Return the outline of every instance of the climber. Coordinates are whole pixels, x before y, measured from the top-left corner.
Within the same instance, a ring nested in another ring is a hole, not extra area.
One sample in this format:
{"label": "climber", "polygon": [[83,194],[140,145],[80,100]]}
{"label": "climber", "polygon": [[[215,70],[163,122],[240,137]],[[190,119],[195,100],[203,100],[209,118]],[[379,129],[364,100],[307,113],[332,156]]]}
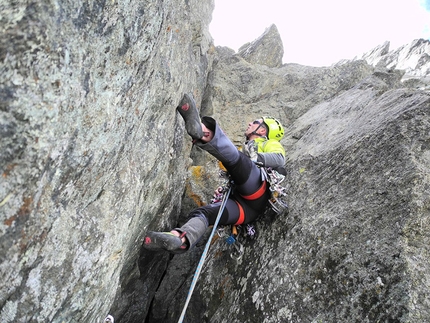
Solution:
{"label": "climber", "polygon": [[[277,170],[281,173],[284,168],[285,158],[285,152],[280,142],[284,133],[282,125],[275,118],[263,117],[249,123],[245,133],[246,141],[240,152],[223,132],[215,120],[207,116],[200,118],[194,99],[186,93],[180,103],[177,110],[185,121],[186,132],[192,137],[194,144],[217,158],[225,167],[234,183],[233,192],[229,197],[219,223],[221,225],[238,225],[253,222],[265,210],[270,194],[267,182],[263,175],[260,167],[269,167]],[[214,224],[219,210],[221,202],[211,204],[200,207],[190,212],[188,221],[182,227],[173,229],[169,232],[148,232],[144,240],[144,248],[152,250],[166,250],[172,253],[182,253],[193,247],[204,234],[208,226]]]}

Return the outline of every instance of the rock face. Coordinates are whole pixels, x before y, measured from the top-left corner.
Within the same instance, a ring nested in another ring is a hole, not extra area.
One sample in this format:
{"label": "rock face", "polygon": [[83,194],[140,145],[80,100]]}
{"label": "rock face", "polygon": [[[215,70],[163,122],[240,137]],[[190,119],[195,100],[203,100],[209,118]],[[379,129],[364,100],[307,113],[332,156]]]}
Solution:
{"label": "rock face", "polygon": [[251,64],[258,64],[265,65],[269,67],[280,67],[282,64],[282,58],[284,53],[282,41],[276,26],[272,24],[261,36],[252,42],[244,45],[239,49],[238,54]]}
{"label": "rock face", "polygon": [[[251,65],[238,54],[224,48],[218,48],[202,108],[203,113],[214,115],[237,144],[243,139],[238,125],[261,115],[272,115],[280,119],[288,128],[284,141],[288,154],[288,169],[289,213],[275,219],[267,219],[258,224],[259,238],[254,241],[243,241],[246,253],[238,262],[230,258],[231,248],[221,239],[215,240],[200,282],[187,312],[187,319],[192,322],[370,322],[382,321],[401,322],[426,322],[430,316],[428,300],[424,295],[428,287],[429,263],[427,259],[429,236],[429,182],[430,97],[428,91],[419,90],[426,82],[426,75],[415,82],[404,81],[405,72],[378,64],[374,67],[361,60],[342,62],[326,69],[292,65],[270,68],[261,64]],[[194,268],[187,269],[188,264],[195,264],[202,250],[202,246],[190,254],[173,257],[153,302],[148,322],[175,322],[180,314]],[[196,152],[194,158],[201,165],[212,167],[211,158]],[[402,64],[409,64],[389,52],[384,52]],[[429,44],[423,41],[424,48]]]}
{"label": "rock face", "polygon": [[[184,92],[192,92],[197,99],[202,97],[211,63],[211,38],[207,30],[213,8],[213,1],[146,1],[116,2],[109,1],[69,2],[14,1],[1,4],[0,66],[2,81],[0,93],[0,168],[0,247],[0,315],[2,322],[102,322],[118,293],[136,273],[136,263],[145,230],[149,227],[169,226],[176,223],[188,167],[191,144],[182,131],[184,123],[175,110]],[[149,303],[156,286],[139,294]]]}
{"label": "rock face", "polygon": [[373,50],[363,55],[361,58],[365,60],[370,64],[375,66],[379,64],[380,65],[390,69],[394,69],[403,70],[405,74],[402,81],[408,81],[423,88],[428,88],[430,81],[430,44],[428,40],[418,39],[393,51],[389,51],[390,43],[386,42],[382,45],[377,47]]}
{"label": "rock face", "polygon": [[429,41],[419,40],[392,52],[386,43],[358,59],[323,68],[279,64],[283,49],[275,26],[236,53],[227,48],[213,48],[208,30],[213,3],[187,0],[116,3],[47,3],[20,1],[2,5],[1,71],[3,80],[0,92],[0,164],[2,174],[0,188],[1,248],[0,316],[3,322],[101,322],[109,312],[119,322],[177,322],[205,241],[187,254],[173,256],[141,250],[142,238],[146,230],[166,230],[185,220],[189,209],[206,202],[217,183],[218,163],[192,146],[175,109],[184,92],[192,92],[203,114],[214,116],[236,145],[242,141],[245,123],[264,114],[279,118],[287,131],[283,140],[287,153],[289,212],[277,217],[265,216],[257,225],[258,238],[254,240],[240,238],[246,250],[239,261],[230,257],[232,247],[219,237],[213,240],[210,252],[186,315],[186,322],[430,322],[430,257],[430,148]]}

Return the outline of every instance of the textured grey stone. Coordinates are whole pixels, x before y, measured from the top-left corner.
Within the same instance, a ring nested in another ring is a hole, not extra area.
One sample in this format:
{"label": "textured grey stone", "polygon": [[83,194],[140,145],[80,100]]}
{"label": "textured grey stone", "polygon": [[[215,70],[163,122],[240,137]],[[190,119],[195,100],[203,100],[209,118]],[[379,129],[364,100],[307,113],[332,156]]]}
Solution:
{"label": "textured grey stone", "polygon": [[[257,240],[244,240],[245,254],[238,262],[230,258],[230,247],[220,239],[214,241],[199,283],[188,309],[186,318],[191,322],[424,322],[430,319],[429,301],[425,295],[428,288],[429,266],[428,258],[429,228],[429,192],[430,94],[401,79],[406,71],[387,68],[382,64],[372,67],[362,60],[344,61],[330,67],[316,68],[290,64],[274,69],[255,64],[251,65],[224,48],[219,48],[201,111],[215,116],[236,144],[243,140],[241,125],[260,115],[275,115],[287,126],[284,144],[287,149],[287,186],[289,194],[289,213],[257,223],[259,236]],[[175,322],[181,313],[179,298],[184,299],[192,277],[192,273],[184,280],[185,271],[191,260],[196,264],[201,248],[187,255],[175,256],[160,286],[155,296],[149,322]],[[194,161],[206,166],[212,159],[195,151]],[[176,283],[184,287],[171,293],[168,287]]]}
{"label": "textured grey stone", "polygon": [[[1,3],[0,71],[3,79],[0,88],[0,260],[0,316],[3,322],[101,322],[109,312],[120,322],[177,322],[205,239],[189,254],[172,256],[140,250],[145,230],[166,230],[184,221],[188,210],[208,201],[211,190],[218,184],[218,163],[192,146],[184,131],[184,123],[174,110],[184,92],[192,92],[202,113],[214,116],[236,145],[242,142],[245,123],[263,114],[280,118],[287,132],[283,141],[287,151],[289,212],[278,217],[266,217],[257,224],[259,238],[244,242],[246,252],[239,262],[230,258],[230,247],[220,238],[215,239],[186,315],[186,322],[426,322],[430,320],[428,291],[430,278],[429,242],[430,97],[428,91],[428,41],[418,40],[392,52],[386,44],[359,59],[321,68],[279,63],[280,47],[273,25],[262,37],[244,47],[259,55],[251,58],[222,47],[214,48],[208,29],[214,2],[152,1],[126,3],[98,1],[92,3],[19,1]],[[264,46],[268,34],[273,51]]]}
{"label": "textured grey stone", "polygon": [[284,50],[281,38],[276,26],[272,24],[261,36],[252,42],[244,45],[239,49],[238,54],[251,64],[258,64],[265,65],[269,67],[279,67],[282,65],[282,61]]}
{"label": "textured grey stone", "polygon": [[[167,227],[176,224],[189,161],[185,156],[192,145],[182,132],[183,124],[175,109],[184,92],[192,92],[196,98],[201,98],[211,61],[210,53],[212,40],[207,30],[214,3],[193,1],[67,2],[14,1],[1,3],[0,67],[2,80],[0,92],[1,171],[0,196],[0,303],[2,322],[102,322],[115,300],[115,296],[140,274],[135,266],[146,228]],[[152,281],[140,287],[138,296],[144,303],[140,308],[144,318],[159,278],[155,273]],[[157,261],[153,266],[161,275],[166,263],[166,257],[154,256]],[[123,297],[119,304],[129,306]]]}
{"label": "textured grey stone", "polygon": [[410,87],[413,87],[421,89],[429,89],[430,85],[430,40],[418,39],[408,44],[402,46],[395,50],[389,51],[390,43],[386,42],[382,45],[377,47],[369,52],[362,55],[361,59],[365,60],[370,64],[375,66],[380,65],[390,69],[403,70],[404,75],[402,80]]}

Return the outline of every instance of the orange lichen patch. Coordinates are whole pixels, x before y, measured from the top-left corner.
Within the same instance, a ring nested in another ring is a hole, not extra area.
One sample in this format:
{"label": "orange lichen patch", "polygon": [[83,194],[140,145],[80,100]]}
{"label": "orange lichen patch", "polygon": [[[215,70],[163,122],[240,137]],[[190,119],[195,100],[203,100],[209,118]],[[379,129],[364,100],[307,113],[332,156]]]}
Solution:
{"label": "orange lichen patch", "polygon": [[203,167],[201,166],[192,166],[191,169],[191,173],[193,178],[199,180],[201,180],[203,177]]}
{"label": "orange lichen patch", "polygon": [[[211,245],[212,245],[218,241],[219,239],[219,235],[217,234],[215,234],[212,239],[211,241]],[[213,226],[210,227],[213,228]]]}
{"label": "orange lichen patch", "polygon": [[9,226],[11,226],[14,221],[16,220],[17,216],[15,215],[5,220],[4,221],[4,225]]}
{"label": "orange lichen patch", "polygon": [[221,250],[218,249],[214,251],[213,256],[214,259],[217,259],[223,256],[224,254],[225,253]]}
{"label": "orange lichen patch", "polygon": [[31,210],[31,208],[30,207],[33,201],[33,199],[30,195],[30,197],[24,197],[23,199],[23,203],[17,214],[18,216],[22,216],[30,214]]}
{"label": "orange lichen patch", "polygon": [[225,295],[225,290],[229,290],[230,289],[232,285],[231,280],[229,276],[226,276],[223,281],[222,280],[220,284],[221,290],[220,299],[222,299]]}
{"label": "orange lichen patch", "polygon": [[223,164],[221,163],[223,162],[218,161],[218,165],[221,170],[223,171],[227,171],[227,170]]}
{"label": "orange lichen patch", "polygon": [[204,206],[205,204],[197,194],[193,194],[189,197],[191,197],[198,207]]}
{"label": "orange lichen patch", "polygon": [[190,177],[187,183],[186,188],[186,193],[189,198],[191,198],[198,207],[205,205],[206,203],[203,202],[203,198],[199,192],[199,188],[203,187],[205,185],[205,181],[208,179],[208,175],[206,174],[203,166],[191,166],[190,169]]}
{"label": "orange lichen patch", "polygon": [[202,206],[206,205],[205,204],[202,200],[200,196],[193,192],[193,191],[190,184],[188,183],[187,182],[186,188],[187,196],[193,200],[193,201],[198,207]]}
{"label": "orange lichen patch", "polygon": [[18,164],[14,163],[12,164],[11,164],[7,166],[6,167],[5,171],[2,173],[2,177],[5,177],[3,178],[7,177],[10,173],[17,165]]}
{"label": "orange lichen patch", "polygon": [[31,210],[31,208],[30,208],[33,201],[33,198],[31,197],[24,197],[23,199],[23,203],[22,205],[16,214],[9,218],[5,220],[4,219],[4,224],[8,226],[11,226],[14,221],[20,217],[28,216],[30,214]]}

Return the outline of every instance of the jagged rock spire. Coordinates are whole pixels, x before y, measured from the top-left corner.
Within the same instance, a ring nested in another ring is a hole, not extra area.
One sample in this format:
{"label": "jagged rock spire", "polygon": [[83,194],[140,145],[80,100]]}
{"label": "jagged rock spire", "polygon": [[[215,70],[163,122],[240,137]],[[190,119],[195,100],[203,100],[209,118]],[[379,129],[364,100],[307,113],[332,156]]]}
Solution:
{"label": "jagged rock spire", "polygon": [[420,83],[423,88],[428,88],[430,81],[430,41],[423,39],[416,39],[410,43],[402,46],[394,50],[389,51],[390,45],[389,41],[383,44],[378,46],[363,55],[359,58],[364,60],[369,64],[375,66],[384,66],[390,69],[395,69],[404,71],[403,81],[409,80],[413,79],[415,83]]}
{"label": "jagged rock spire", "polygon": [[280,67],[282,64],[282,60],[284,52],[283,45],[281,38],[276,25],[272,24],[260,37],[250,43],[245,44],[239,49],[238,54],[250,63],[255,64],[266,65],[270,67]]}

